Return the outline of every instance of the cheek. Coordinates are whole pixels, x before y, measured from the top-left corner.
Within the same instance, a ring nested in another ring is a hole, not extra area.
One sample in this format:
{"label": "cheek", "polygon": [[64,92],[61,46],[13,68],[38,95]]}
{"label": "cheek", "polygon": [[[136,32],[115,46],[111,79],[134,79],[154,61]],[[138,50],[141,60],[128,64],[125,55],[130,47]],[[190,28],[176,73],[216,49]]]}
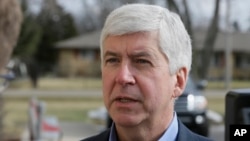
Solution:
{"label": "cheek", "polygon": [[152,79],[141,79],[141,83],[139,83],[139,86],[145,100],[147,106],[151,107],[156,104],[158,103],[161,98],[162,93],[157,81],[156,82],[154,78],[150,78]]}
{"label": "cheek", "polygon": [[110,89],[110,88],[112,84],[113,82],[114,84],[114,73],[110,71],[108,71],[104,69],[102,72],[102,81],[103,89],[106,89],[104,90],[109,89]]}
{"label": "cheek", "polygon": [[153,77],[148,78],[150,79],[143,79],[141,82],[143,83],[140,85],[140,89],[143,91],[146,102],[149,107],[156,107],[165,105],[171,101],[171,99],[173,92],[173,86],[172,81],[168,76],[164,75],[156,75]]}
{"label": "cheek", "polygon": [[154,83],[154,84],[148,86],[146,90],[145,88],[144,95],[145,101],[144,105],[147,112],[148,111],[150,113],[161,113],[165,111],[170,108],[172,104],[172,100],[171,95],[168,88],[160,87],[156,84],[158,83]]}
{"label": "cheek", "polygon": [[109,101],[109,98],[111,93],[113,84],[114,82],[112,78],[112,73],[111,73],[107,71],[103,70],[102,73],[102,84],[103,96],[106,107]]}

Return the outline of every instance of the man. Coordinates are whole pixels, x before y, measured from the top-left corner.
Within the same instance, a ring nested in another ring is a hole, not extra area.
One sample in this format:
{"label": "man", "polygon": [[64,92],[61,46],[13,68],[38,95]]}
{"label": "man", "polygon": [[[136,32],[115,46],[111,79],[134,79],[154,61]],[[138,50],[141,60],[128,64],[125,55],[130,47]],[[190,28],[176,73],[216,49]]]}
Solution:
{"label": "man", "polygon": [[10,57],[13,49],[16,44],[19,33],[20,28],[22,19],[22,15],[20,6],[17,2],[17,0],[0,0],[0,71],[2,74],[5,73],[4,69],[7,64]]}
{"label": "man", "polygon": [[111,128],[97,135],[84,140],[89,141],[183,141],[209,141],[209,139],[196,134],[187,129],[177,118],[174,108],[174,103],[176,98],[181,95],[186,85],[187,80],[191,65],[191,43],[190,38],[186,31],[184,26],[177,14],[171,12],[164,8],[157,6],[141,4],[128,4],[113,11],[107,18],[104,27],[102,31],[100,44],[102,64],[102,75],[104,103],[108,111],[114,122]]}

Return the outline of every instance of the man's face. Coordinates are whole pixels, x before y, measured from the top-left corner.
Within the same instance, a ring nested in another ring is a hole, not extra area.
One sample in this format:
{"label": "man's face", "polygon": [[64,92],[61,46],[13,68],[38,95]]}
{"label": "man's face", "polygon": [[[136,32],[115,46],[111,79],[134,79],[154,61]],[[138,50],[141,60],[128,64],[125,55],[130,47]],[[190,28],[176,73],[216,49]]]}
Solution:
{"label": "man's face", "polygon": [[165,116],[173,113],[173,105],[174,101],[173,94],[176,83],[176,79],[175,75],[170,75],[168,62],[166,58],[160,50],[158,46],[157,32],[152,32],[150,33],[137,33],[118,36],[109,36],[105,39],[103,47],[103,52],[102,77],[104,101],[105,105],[108,110],[110,115],[117,125],[126,126],[134,126],[159,119],[164,120]]}

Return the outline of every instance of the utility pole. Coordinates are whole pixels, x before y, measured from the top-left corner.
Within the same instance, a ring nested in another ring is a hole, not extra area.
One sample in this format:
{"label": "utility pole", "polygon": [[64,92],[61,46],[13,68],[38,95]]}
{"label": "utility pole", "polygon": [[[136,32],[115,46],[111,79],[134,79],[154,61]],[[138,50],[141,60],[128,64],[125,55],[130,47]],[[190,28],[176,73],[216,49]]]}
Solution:
{"label": "utility pole", "polygon": [[232,63],[232,44],[233,46],[232,37],[232,27],[230,23],[231,7],[231,0],[227,0],[227,4],[226,21],[226,38],[225,55],[225,60],[226,64],[225,69],[225,87],[226,89],[230,89],[231,88],[232,74],[232,68],[233,70]]}

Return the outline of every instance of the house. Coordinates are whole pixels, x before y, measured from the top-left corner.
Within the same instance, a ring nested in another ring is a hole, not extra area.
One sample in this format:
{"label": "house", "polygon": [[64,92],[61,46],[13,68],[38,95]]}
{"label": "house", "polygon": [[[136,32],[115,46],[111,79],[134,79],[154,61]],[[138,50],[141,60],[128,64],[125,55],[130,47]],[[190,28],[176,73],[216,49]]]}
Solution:
{"label": "house", "polygon": [[[83,35],[56,43],[56,48],[59,49],[58,68],[58,73],[63,76],[100,76],[100,54],[99,49],[100,31],[96,31],[91,33]],[[250,79],[250,33],[242,33],[236,32],[231,35],[232,50],[231,54],[232,66],[232,74],[234,79]],[[222,32],[219,32],[216,41],[214,49],[214,54],[211,61],[210,68],[208,76],[209,79],[220,79],[224,78],[225,72],[225,48],[227,47],[226,34]],[[202,50],[205,32],[195,32],[196,46],[198,51]],[[202,61],[199,62],[202,63]]]}
{"label": "house", "polygon": [[58,67],[57,71],[60,76],[72,77],[81,76],[99,76],[101,75],[100,64],[99,39],[100,41],[100,31],[96,31],[91,33],[72,38],[66,40],[60,41],[55,44],[55,46],[59,51],[58,63]]}
{"label": "house", "polygon": [[[250,79],[250,33],[247,33],[233,32],[230,36],[231,51],[230,55],[232,66],[232,75],[233,79]],[[210,79],[222,79],[225,77],[225,73],[226,61],[225,62],[226,47],[228,47],[227,33],[223,32],[219,32],[217,36],[216,42],[214,48],[214,54],[212,58],[210,63],[210,67],[208,77]],[[201,51],[203,46],[205,34],[205,32],[195,32],[196,44],[198,52],[199,51]]]}

